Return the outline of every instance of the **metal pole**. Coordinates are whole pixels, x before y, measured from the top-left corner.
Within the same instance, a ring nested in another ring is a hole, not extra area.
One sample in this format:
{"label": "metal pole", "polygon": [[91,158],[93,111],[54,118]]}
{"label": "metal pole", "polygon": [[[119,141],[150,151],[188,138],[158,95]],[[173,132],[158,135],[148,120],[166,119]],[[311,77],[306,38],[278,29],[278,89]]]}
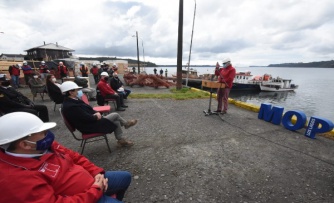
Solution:
{"label": "metal pole", "polygon": [[188,67],[186,81],[186,86],[188,86],[188,80],[189,72],[190,62],[191,56],[192,44],[194,29],[195,16],[196,12],[196,0],[195,1],[195,6],[194,11],[193,22],[192,31],[191,38],[190,49],[188,63]]}
{"label": "metal pole", "polygon": [[144,49],[143,38],[142,41],[142,45],[143,51],[143,55],[144,67],[145,65],[145,58]]}
{"label": "metal pole", "polygon": [[182,52],[183,34],[183,0],[180,0],[179,3],[179,16],[178,33],[178,39],[177,56],[177,80],[176,89],[178,90],[182,89]]}
{"label": "metal pole", "polygon": [[140,74],[140,66],[139,53],[138,39],[138,33],[136,30],[136,34],[137,46],[137,55],[138,69],[138,74]]}

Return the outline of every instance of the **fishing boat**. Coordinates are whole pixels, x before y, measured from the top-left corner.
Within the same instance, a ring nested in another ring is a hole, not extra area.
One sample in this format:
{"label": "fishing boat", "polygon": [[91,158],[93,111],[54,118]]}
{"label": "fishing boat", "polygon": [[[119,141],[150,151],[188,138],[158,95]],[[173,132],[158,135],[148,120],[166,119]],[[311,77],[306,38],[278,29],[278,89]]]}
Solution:
{"label": "fishing boat", "polygon": [[233,81],[233,84],[232,91],[242,90],[253,91],[260,91],[260,85],[263,81],[267,81],[271,80],[271,76],[270,74],[266,74],[259,76],[253,76],[250,71],[247,71],[243,72],[237,72]]}
{"label": "fishing boat", "polygon": [[260,84],[260,87],[261,91],[277,92],[284,91],[293,91],[298,88],[298,85],[292,84],[291,82],[293,81],[290,79],[285,79],[278,77],[269,81],[265,81]]}

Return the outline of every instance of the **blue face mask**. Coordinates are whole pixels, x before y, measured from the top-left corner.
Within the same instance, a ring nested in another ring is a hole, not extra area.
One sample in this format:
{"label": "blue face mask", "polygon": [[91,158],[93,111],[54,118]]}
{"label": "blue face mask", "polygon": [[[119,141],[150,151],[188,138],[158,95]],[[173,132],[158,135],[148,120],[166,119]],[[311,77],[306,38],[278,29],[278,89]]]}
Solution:
{"label": "blue face mask", "polygon": [[79,98],[80,98],[84,95],[83,94],[82,90],[79,90],[77,96]]}
{"label": "blue face mask", "polygon": [[24,140],[29,143],[36,144],[36,150],[44,151],[50,148],[55,138],[54,134],[50,131],[47,131],[47,132],[44,138],[40,140],[36,141],[38,142],[33,142],[28,140]]}
{"label": "blue face mask", "polygon": [[223,67],[225,68],[230,64],[226,63],[222,65],[224,66]]}

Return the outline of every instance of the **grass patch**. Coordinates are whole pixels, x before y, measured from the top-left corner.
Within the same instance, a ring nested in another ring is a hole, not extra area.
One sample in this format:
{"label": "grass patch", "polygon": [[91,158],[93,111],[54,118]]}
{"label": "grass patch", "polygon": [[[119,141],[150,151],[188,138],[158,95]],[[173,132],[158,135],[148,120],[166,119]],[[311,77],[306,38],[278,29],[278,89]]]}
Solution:
{"label": "grass patch", "polygon": [[191,90],[190,88],[183,88],[179,90],[178,90],[175,88],[170,88],[171,94],[163,94],[165,93],[157,94],[147,94],[131,93],[129,96],[129,98],[136,99],[145,99],[149,98],[158,99],[172,99],[179,100],[196,99],[200,99],[209,98],[210,96],[209,92]]}

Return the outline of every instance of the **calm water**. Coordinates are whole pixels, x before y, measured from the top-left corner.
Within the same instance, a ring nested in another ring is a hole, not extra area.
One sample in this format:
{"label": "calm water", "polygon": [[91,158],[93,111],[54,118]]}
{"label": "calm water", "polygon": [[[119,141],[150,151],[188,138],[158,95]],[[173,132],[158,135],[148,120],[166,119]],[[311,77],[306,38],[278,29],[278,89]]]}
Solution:
{"label": "calm water", "polygon": [[[318,116],[329,119],[334,122],[334,106],[332,101],[334,97],[334,68],[284,68],[262,67],[236,67],[237,72],[244,71],[251,71],[252,75],[262,75],[266,73],[270,74],[274,77],[280,77],[293,80],[292,83],[299,85],[298,89],[293,92],[250,92],[242,91],[230,93],[230,97],[234,99],[253,104],[258,105],[262,103],[270,103],[274,105],[284,107],[285,111],[292,110],[302,110],[308,117],[313,116]],[[213,73],[214,71],[214,67],[196,67],[198,74]],[[176,67],[167,67],[168,75],[176,74]],[[146,68],[146,72],[149,74],[153,73],[153,68]],[[165,72],[166,67],[162,68]],[[157,69],[159,73],[160,68]]]}

